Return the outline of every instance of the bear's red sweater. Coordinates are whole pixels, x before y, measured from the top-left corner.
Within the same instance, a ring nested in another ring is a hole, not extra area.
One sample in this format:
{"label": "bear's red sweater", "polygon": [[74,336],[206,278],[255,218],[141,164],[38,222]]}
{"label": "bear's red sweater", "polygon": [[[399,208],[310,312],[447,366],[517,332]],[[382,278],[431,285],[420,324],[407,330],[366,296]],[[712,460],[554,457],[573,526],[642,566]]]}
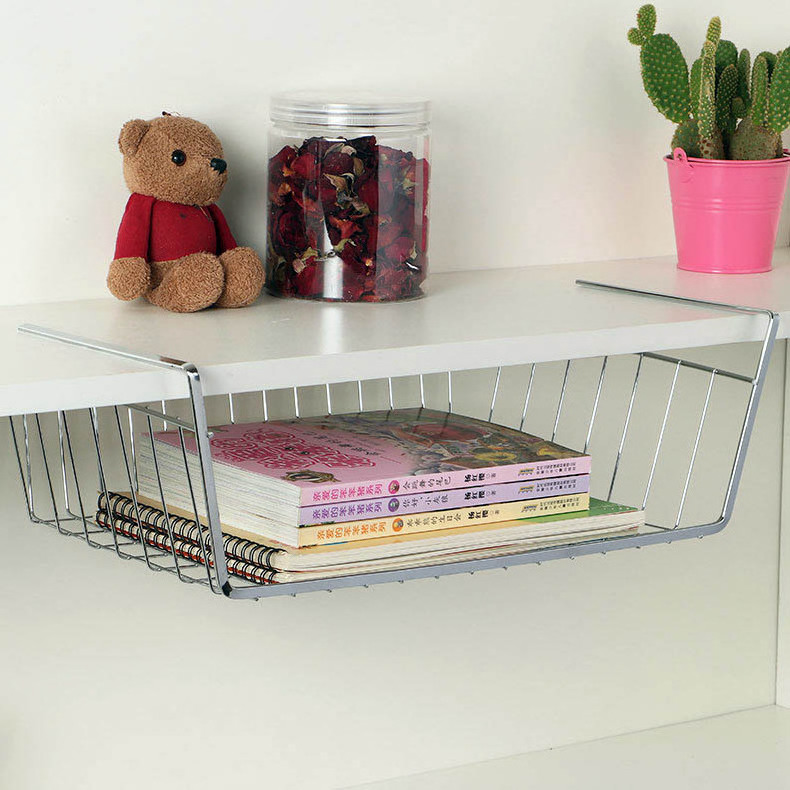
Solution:
{"label": "bear's red sweater", "polygon": [[171,261],[197,252],[207,252],[217,255],[238,246],[220,209],[217,205],[197,206],[180,204],[157,200],[150,196],[133,193],[129,198],[118,233],[114,259],[134,257],[144,258],[148,262]]}

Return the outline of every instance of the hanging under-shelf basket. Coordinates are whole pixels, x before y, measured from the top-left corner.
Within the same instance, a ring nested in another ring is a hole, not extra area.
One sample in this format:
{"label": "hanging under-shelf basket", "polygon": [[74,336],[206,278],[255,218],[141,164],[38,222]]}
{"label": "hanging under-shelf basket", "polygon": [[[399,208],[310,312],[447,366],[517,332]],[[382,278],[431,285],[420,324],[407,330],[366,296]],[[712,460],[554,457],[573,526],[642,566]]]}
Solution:
{"label": "hanging under-shelf basket", "polygon": [[[697,360],[653,352],[632,355],[519,366],[508,387],[511,407],[510,423],[523,429],[542,412],[543,425],[536,432],[593,455],[592,491],[595,495],[647,509],[647,526],[637,534],[534,549],[499,557],[283,584],[252,584],[229,574],[224,552],[211,549],[223,544],[210,449],[207,410],[197,366],[165,357],[153,358],[113,346],[33,326],[19,327],[22,332],[181,372],[187,379],[190,394],[186,416],[176,416],[168,403],[109,406],[101,419],[98,408],[8,418],[28,513],[32,522],[47,524],[64,535],[80,538],[92,547],[108,549],[124,559],[137,559],[153,570],[175,574],[181,581],[199,583],[232,598],[256,598],[486,570],[701,537],[721,531],[730,519],[780,319],[771,311],[579,281],[580,285],[742,314],[758,314],[767,319],[754,374],[724,369]],[[185,476],[193,502],[200,502],[207,515],[208,543],[200,545],[201,558],[214,558],[207,564],[177,554],[171,539],[156,547],[97,524],[94,509],[96,494],[136,488],[139,427],[150,435],[161,425],[196,434],[200,476],[190,477],[184,456]],[[704,491],[705,505],[716,507],[712,517],[700,516],[704,508],[696,507],[689,518],[689,502],[694,485],[707,432],[724,441],[726,449],[713,451],[709,477],[717,479],[714,491]],[[509,368],[491,370],[491,396],[486,402],[488,420],[500,417]],[[414,405],[426,405],[425,376],[418,374]],[[366,382],[357,381],[353,410],[364,410]],[[453,412],[453,371],[446,371],[446,406]],[[258,418],[269,419],[267,393],[263,391]],[[720,417],[711,418],[719,389],[724,411]],[[392,379],[386,381],[389,408],[396,406]],[[235,421],[238,403],[228,395],[229,421]],[[333,389],[326,384],[326,412],[332,413]],[[294,410],[299,414],[300,391],[293,389]],[[732,404],[740,399],[742,404],[736,415]]]}

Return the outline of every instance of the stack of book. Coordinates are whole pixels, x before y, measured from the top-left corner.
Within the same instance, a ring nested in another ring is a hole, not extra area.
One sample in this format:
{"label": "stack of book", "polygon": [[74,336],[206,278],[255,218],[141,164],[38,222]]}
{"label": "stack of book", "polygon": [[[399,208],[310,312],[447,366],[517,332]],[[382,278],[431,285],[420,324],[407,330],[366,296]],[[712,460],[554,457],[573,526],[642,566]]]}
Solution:
{"label": "stack of book", "polygon": [[[429,565],[517,553],[538,546],[584,540],[636,530],[645,521],[640,510],[589,498],[590,457],[520,431],[458,415],[421,408],[381,411],[213,427],[210,443],[229,572],[259,583],[286,582]],[[183,448],[178,431],[165,431],[142,437],[138,445],[138,492],[99,497],[98,524],[199,562],[213,560],[203,550],[209,543],[203,497],[197,495],[200,472],[194,436],[185,433]]]}

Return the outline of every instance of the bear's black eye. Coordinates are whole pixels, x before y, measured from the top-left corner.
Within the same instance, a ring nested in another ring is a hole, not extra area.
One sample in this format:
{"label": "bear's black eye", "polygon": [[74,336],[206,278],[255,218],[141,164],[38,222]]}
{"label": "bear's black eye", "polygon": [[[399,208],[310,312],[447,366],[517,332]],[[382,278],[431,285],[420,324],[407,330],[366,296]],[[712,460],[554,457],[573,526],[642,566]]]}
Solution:
{"label": "bear's black eye", "polygon": [[172,162],[178,166],[185,164],[186,160],[186,155],[181,149],[177,149],[172,152],[171,157]]}

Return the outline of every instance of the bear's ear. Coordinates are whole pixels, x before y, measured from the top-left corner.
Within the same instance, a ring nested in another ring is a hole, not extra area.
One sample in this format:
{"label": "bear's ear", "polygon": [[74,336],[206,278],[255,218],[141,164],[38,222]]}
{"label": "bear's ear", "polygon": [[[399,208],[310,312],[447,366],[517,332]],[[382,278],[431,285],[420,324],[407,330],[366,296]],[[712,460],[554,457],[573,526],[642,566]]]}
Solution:
{"label": "bear's ear", "polygon": [[141,143],[143,138],[150,127],[150,122],[139,119],[134,119],[125,123],[121,130],[118,142],[120,151],[124,155],[131,155],[135,153]]}

